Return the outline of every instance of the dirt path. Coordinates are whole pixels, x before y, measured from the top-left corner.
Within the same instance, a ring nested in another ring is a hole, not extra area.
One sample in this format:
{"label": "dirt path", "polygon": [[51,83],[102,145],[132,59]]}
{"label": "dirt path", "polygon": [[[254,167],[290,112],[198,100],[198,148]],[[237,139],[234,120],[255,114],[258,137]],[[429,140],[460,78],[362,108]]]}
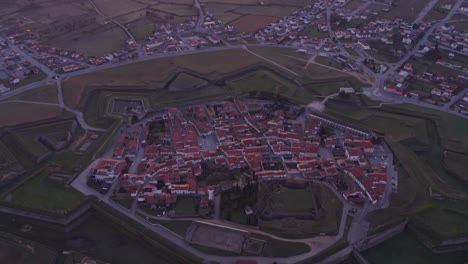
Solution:
{"label": "dirt path", "polygon": [[299,74],[273,61],[258,54],[250,50],[244,45],[243,48],[244,49],[248,52],[268,62],[269,62],[274,65],[294,75],[299,76]]}
{"label": "dirt path", "polygon": [[[315,60],[317,56],[317,54],[315,54],[309,59],[304,67],[304,69],[305,69],[311,65],[311,64],[316,65],[330,69],[343,73],[353,76],[360,80],[362,82],[370,85],[374,84],[368,79],[369,78],[365,75],[354,72],[351,72],[345,71],[326,65],[315,62]],[[291,58],[302,61],[306,61],[292,56],[284,55]]]}

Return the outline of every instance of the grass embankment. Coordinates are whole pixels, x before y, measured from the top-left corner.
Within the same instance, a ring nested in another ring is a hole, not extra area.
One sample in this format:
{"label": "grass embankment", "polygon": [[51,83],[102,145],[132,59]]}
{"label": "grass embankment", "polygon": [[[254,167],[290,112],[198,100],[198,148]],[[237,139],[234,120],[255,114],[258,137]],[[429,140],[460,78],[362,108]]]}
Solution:
{"label": "grass embankment", "polygon": [[[264,221],[260,218],[258,224],[261,230],[274,234],[281,237],[295,239],[312,237],[324,233],[330,235],[337,234],[341,219],[343,205],[339,199],[333,192],[323,185],[319,185],[309,189],[291,189],[277,194],[273,194],[267,198],[267,206],[264,210],[276,211],[279,213],[295,213],[316,212],[318,215],[316,219],[297,219],[294,217],[287,217],[279,219]],[[302,204],[297,202],[302,200]]]}
{"label": "grass embankment", "polygon": [[[159,90],[166,84],[176,71],[185,69],[214,80],[220,78],[224,75],[240,71],[254,65],[263,64],[281,71],[285,70],[242,49],[231,49],[222,51],[208,52],[164,58],[135,63],[87,74],[72,77],[64,82],[64,95],[66,104],[73,107],[77,106],[84,95],[90,91],[84,88],[95,89],[110,87],[116,89],[120,87],[129,92],[133,89],[137,92],[147,89],[152,92]],[[293,71],[297,70],[299,75],[303,75],[298,79],[305,85],[323,82],[329,83],[343,81],[349,82],[353,86],[360,88],[359,82],[349,74],[316,65],[310,65],[304,70],[308,58],[304,55],[299,54],[293,50],[273,48],[252,48],[253,51]],[[303,94],[296,94],[295,98],[302,98]],[[277,86],[272,86],[269,91],[274,91]],[[288,72],[284,72],[288,76],[293,76]],[[158,72],[157,76],[154,72]]]}
{"label": "grass embankment", "polygon": [[230,50],[184,55],[145,61],[122,66],[73,77],[64,82],[64,95],[66,104],[70,106],[78,106],[85,87],[119,87],[127,88],[132,86],[152,90],[162,88],[177,69],[186,69],[191,70],[203,75],[217,74],[224,74],[236,71],[253,64],[261,62],[261,60],[241,49]]}
{"label": "grass embankment", "polygon": [[49,179],[47,172],[43,171],[33,177],[10,192],[8,195],[11,205],[24,209],[29,209],[47,211],[50,213],[55,213],[58,215],[62,215],[76,208],[85,198],[80,192],[70,187],[67,188],[53,180]]}
{"label": "grass embankment", "polygon": [[57,88],[55,84],[51,84],[53,85],[47,85],[30,90],[13,97],[8,100],[18,100],[27,101],[40,102],[47,103],[58,104]]}
{"label": "grass embankment", "polygon": [[63,114],[64,112],[59,106],[51,105],[46,105],[30,103],[14,102],[6,102],[0,104],[0,128],[5,127],[28,123],[38,121],[55,118]]}
{"label": "grass embankment", "polygon": [[[461,118],[442,112],[407,104],[397,105],[386,105],[379,109],[366,109],[360,108],[350,101],[335,101],[329,105],[329,112],[348,121],[352,121],[368,128],[385,133],[385,139],[395,155],[396,164],[395,165],[398,172],[398,192],[392,196],[389,208],[372,212],[368,215],[368,219],[371,223],[371,234],[402,221],[409,217],[410,223],[418,221],[418,226],[425,226],[434,232],[431,236],[435,239],[454,237],[457,233],[464,236],[468,234],[457,224],[466,219],[460,214],[447,213],[446,208],[450,206],[449,202],[437,204],[437,209],[421,210],[427,208],[432,208],[436,202],[430,199],[430,193],[439,194],[444,198],[468,200],[468,187],[448,172],[444,166],[444,162],[448,161],[456,166],[461,166],[460,161],[449,155],[444,157],[444,151],[455,151],[459,153],[468,153],[468,139],[466,135],[468,128],[468,122]],[[445,212],[444,217],[437,217],[437,212]]]}

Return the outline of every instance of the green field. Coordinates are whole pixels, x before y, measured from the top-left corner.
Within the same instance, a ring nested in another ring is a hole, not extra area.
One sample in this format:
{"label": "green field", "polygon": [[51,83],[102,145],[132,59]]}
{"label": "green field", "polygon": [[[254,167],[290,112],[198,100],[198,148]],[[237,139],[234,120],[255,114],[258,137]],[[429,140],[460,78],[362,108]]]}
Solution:
{"label": "green field", "polygon": [[[385,133],[385,139],[392,150],[397,161],[396,166],[399,175],[398,186],[398,193],[392,195],[391,203],[388,209],[374,211],[368,214],[368,219],[371,223],[371,234],[402,221],[406,217],[434,203],[429,198],[429,190],[448,198],[468,200],[468,188],[455,177],[448,172],[444,166],[447,161],[453,166],[461,166],[463,161],[450,156],[444,157],[444,149],[465,154],[468,150],[468,144],[466,134],[468,130],[468,124],[465,120],[443,112],[407,104],[395,105],[388,105],[376,110],[359,108],[351,101],[343,101],[333,100],[327,105],[329,113],[336,115],[346,120],[377,131]],[[446,219],[437,218],[437,214],[428,214],[421,218],[429,224],[442,225],[452,223],[461,223],[459,216],[452,214],[445,214]],[[441,229],[440,233],[444,233],[449,237],[454,235],[456,231],[450,233]],[[448,207],[448,203],[437,207],[441,210]]]}
{"label": "green field", "polygon": [[449,11],[449,10],[442,8],[446,5],[450,5],[453,6],[456,2],[456,0],[439,0],[435,5],[424,18],[423,21],[427,21],[428,22],[441,20],[446,17]]}
{"label": "green field", "polygon": [[128,24],[128,30],[130,31],[137,41],[141,41],[148,37],[152,36],[154,29],[155,29],[152,23],[149,19],[142,18],[134,21]]}
{"label": "green field", "polygon": [[[339,199],[333,192],[326,187],[318,184],[310,189],[291,189],[277,194],[273,194],[269,197],[261,198],[267,200],[267,205],[264,210],[292,213],[299,213],[312,212],[316,209],[319,215],[316,219],[297,219],[293,217],[287,217],[271,220],[267,220],[259,219],[259,224],[260,230],[265,231],[283,237],[296,239],[301,238],[312,237],[321,233],[334,234],[338,233],[338,228],[340,224],[343,205]],[[314,204],[314,203],[317,203],[317,209]]]}
{"label": "green field", "polygon": [[245,15],[249,14],[254,15],[261,15],[268,16],[283,17],[288,15],[299,9],[299,8],[292,6],[283,6],[277,5],[279,6],[241,6],[231,11],[232,12],[241,14]]}
{"label": "green field", "polygon": [[407,22],[413,22],[416,18],[421,10],[424,8],[427,3],[426,1],[416,0],[396,0],[394,1],[393,2],[393,6],[390,10],[389,12],[383,13],[381,14],[383,18],[390,18],[399,17],[401,18]]}
{"label": "green field", "polygon": [[[96,259],[98,264],[110,263],[123,264],[132,263],[137,255],[138,257],[138,262],[144,264],[162,263],[160,264],[173,263],[163,243],[157,246],[151,246],[143,241],[144,234],[136,235],[119,226],[104,216],[99,212],[92,211],[91,216],[87,218],[84,222],[69,232],[61,232],[59,227],[41,222],[40,221],[5,215],[1,214],[0,221],[1,225],[0,230],[22,237],[39,244],[46,246],[52,250],[56,249],[61,252],[64,246],[64,242],[73,243],[73,239],[79,238],[85,241],[76,243],[77,251]],[[29,224],[33,227],[33,232],[21,233],[16,225]],[[36,264],[39,259],[34,258],[32,261],[26,263]],[[174,248],[173,252],[180,252]],[[53,261],[60,261],[59,257]],[[76,259],[81,260],[77,255]],[[42,263],[50,263],[48,262],[39,262]]]}
{"label": "green field", "polygon": [[94,31],[80,36],[76,38],[70,39],[66,39],[62,41],[54,42],[55,45],[64,48],[68,50],[81,52],[88,55],[97,56],[101,56],[124,49],[126,45],[125,41],[129,38],[126,34],[120,27],[113,26],[106,29]]}
{"label": "green field", "polygon": [[52,105],[45,105],[29,103],[13,102],[0,102],[0,128],[37,121],[48,119],[55,118],[63,114],[62,108]]}
{"label": "green field", "polygon": [[444,165],[448,171],[452,173],[457,177],[463,181],[468,181],[468,176],[466,173],[468,170],[468,155],[465,155],[453,152],[448,151],[444,153]]}
{"label": "green field", "polygon": [[[466,237],[468,236],[468,213],[456,211],[448,209],[430,208],[417,213],[412,216],[411,220],[414,224],[415,228],[422,230],[425,234],[429,234],[433,238],[440,240]],[[429,218],[432,221],[428,221]]]}
{"label": "green field", "polygon": [[10,100],[16,100],[29,101],[40,102],[58,104],[57,88],[55,84],[51,85],[47,85],[30,90],[20,94],[20,95],[12,97]]}
{"label": "green field", "polygon": [[237,80],[232,81],[230,85],[236,94],[243,94],[248,93],[252,91],[263,92],[269,92],[273,94],[278,94],[285,97],[293,98],[298,97],[299,99],[298,93],[307,97],[300,98],[307,102],[312,101],[313,97],[305,93],[295,84],[279,77],[270,72],[264,71],[258,71],[253,74]]}
{"label": "green field", "polygon": [[175,15],[175,16],[184,17],[197,16],[198,14],[197,10],[191,5],[168,4],[161,3],[160,4],[154,5],[151,8]]}
{"label": "green field", "polygon": [[24,170],[24,169],[19,162],[15,157],[4,144],[0,141],[0,183],[11,179]]}
{"label": "green field", "polygon": [[[65,102],[70,106],[77,106],[86,88],[92,89],[102,87],[109,87],[116,88],[121,87],[128,90],[132,88],[141,91],[141,89],[154,90],[161,89],[174,73],[178,69],[184,69],[195,73],[206,78],[214,80],[221,78],[223,75],[240,71],[259,64],[268,65],[268,67],[278,68],[275,65],[241,49],[234,49],[222,51],[186,55],[140,62],[110,69],[73,77],[64,82],[64,92]],[[252,48],[253,51],[275,62],[300,74],[299,80],[305,84],[312,83],[316,84],[326,80],[341,81],[346,81],[356,83],[360,86],[358,81],[349,74],[316,65],[311,65],[305,69],[304,68],[306,57],[293,50],[272,48]],[[307,98],[305,94],[298,94],[297,98]],[[132,76],[128,76],[127,72],[133,72]],[[272,91],[276,87],[267,87]],[[288,90],[288,94],[297,92]],[[285,72],[286,77],[292,74]],[[196,63],[204,60],[204,64]],[[229,64],[223,63],[230,60]],[[154,75],[155,71],[160,74]],[[279,70],[284,71],[280,67]]]}
{"label": "green field", "polygon": [[81,193],[71,187],[67,188],[49,179],[46,172],[39,173],[41,174],[36,175],[30,180],[22,184],[11,192],[8,196],[11,196],[11,205],[18,206],[21,208],[45,211],[49,213],[60,214],[65,214],[69,211],[72,210],[83,201],[84,197]]}
{"label": "green field", "polygon": [[283,188],[277,193],[271,194],[268,198],[269,206],[269,210],[274,211],[294,212],[298,213],[303,212],[313,212],[316,208],[314,194],[310,188],[302,189],[293,189]]}
{"label": "green field", "polygon": [[264,248],[262,256],[267,257],[284,257],[293,256],[305,253],[311,250],[310,249],[309,246],[303,243],[295,242],[289,242],[273,239],[267,236],[262,235],[253,233],[251,238],[254,238],[266,241],[265,248]]}
{"label": "green field", "polygon": [[329,57],[319,56],[318,55],[315,59],[316,62],[318,63],[342,70],[345,68],[342,63],[341,63],[334,59]]}
{"label": "green field", "polygon": [[386,264],[401,263],[424,264],[443,264],[448,263],[459,264],[463,264],[468,257],[468,252],[457,252],[445,254],[435,254],[433,253],[413,237],[406,232],[404,232],[364,252],[364,255],[371,264]]}
{"label": "green field", "polygon": [[59,134],[64,135],[72,128],[73,121],[66,121],[62,122],[58,122],[46,125],[39,126],[35,126],[27,129],[15,130],[14,134],[18,141],[21,145],[21,147],[25,149],[32,154],[37,157],[39,157],[48,152],[48,149],[38,140],[39,136],[51,136],[53,137],[49,139],[55,138],[53,136]]}
{"label": "green field", "polygon": [[[73,77],[64,82],[64,94],[66,105],[75,106],[79,103],[85,87],[110,86],[116,87],[121,86],[125,88],[134,87],[152,89],[162,88],[172,75],[178,68],[187,69],[195,72],[199,74],[216,76],[227,73],[239,70],[253,64],[259,63],[261,60],[240,49],[234,49],[232,50],[221,51],[206,53],[202,53],[151,60],[146,61],[113,68]],[[132,72],[131,77],[126,73]],[[197,63],[204,60],[204,64]],[[229,64],[223,63],[230,60]],[[158,72],[158,74],[153,73]]]}
{"label": "green field", "polygon": [[176,202],[175,209],[175,215],[178,216],[188,216],[197,215],[197,212],[199,204],[199,198],[193,197],[178,197]]}
{"label": "green field", "polygon": [[325,32],[319,31],[318,30],[316,25],[308,25],[301,31],[301,35],[306,36],[310,38],[329,38],[329,32]]}
{"label": "green field", "polygon": [[232,10],[234,10],[239,7],[240,7],[240,5],[234,4],[227,4],[212,2],[208,2],[210,3],[206,3],[206,9],[211,13],[214,15],[215,19],[220,20],[226,23],[230,22],[242,16],[242,14],[237,13],[233,13]]}
{"label": "green field", "polygon": [[345,8],[350,10],[354,10],[363,4],[364,3],[360,0],[350,0],[347,4],[343,6]]}

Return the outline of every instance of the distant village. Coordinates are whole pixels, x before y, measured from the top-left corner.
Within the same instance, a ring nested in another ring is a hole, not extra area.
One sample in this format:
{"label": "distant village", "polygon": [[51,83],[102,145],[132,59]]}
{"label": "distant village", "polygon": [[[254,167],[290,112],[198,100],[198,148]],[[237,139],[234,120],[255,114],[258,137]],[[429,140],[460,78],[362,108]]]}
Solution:
{"label": "distant village", "polygon": [[[8,91],[12,85],[17,85],[24,80],[35,80],[31,77],[44,75],[43,71],[25,58],[22,53],[26,53],[53,72],[63,74],[81,70],[111,62],[133,59],[139,56],[155,56],[168,53],[174,53],[226,45],[255,40],[257,43],[292,46],[303,52],[316,52],[325,54],[341,65],[346,71],[363,72],[363,68],[356,63],[356,59],[343,54],[341,47],[361,55],[364,59],[363,64],[377,74],[384,74],[388,69],[388,60],[399,60],[415,47],[417,52],[398,71],[390,74],[382,88],[388,95],[403,96],[435,105],[443,105],[449,102],[464,86],[468,78],[468,69],[464,65],[457,63],[456,57],[468,53],[467,31],[457,31],[453,25],[444,25],[434,31],[424,45],[417,47],[415,42],[434,22],[421,21],[414,25],[399,18],[389,19],[381,18],[378,12],[369,8],[359,9],[353,12],[345,7],[349,0],[335,0],[333,1],[318,1],[278,20],[253,33],[241,32],[231,24],[224,23],[211,14],[207,6],[203,22],[198,26],[198,17],[191,17],[180,23],[174,23],[162,20],[155,24],[153,33],[139,43],[129,38],[123,49],[100,57],[91,56],[78,52],[40,44],[41,36],[21,26],[12,26],[2,31],[5,41],[0,42],[0,80],[7,86],[0,85],[0,93]],[[450,75],[443,70],[421,70],[421,65],[414,65],[415,60],[424,60],[433,54],[437,57],[435,61],[439,68],[458,73]],[[465,100],[460,100],[452,107],[464,114],[468,114]],[[381,3],[381,12],[388,12],[392,6]],[[331,5],[333,12],[327,24],[327,8]],[[334,38],[329,37],[330,26],[333,30]],[[9,43],[22,49],[17,50],[10,47]],[[452,5],[442,7],[450,11]],[[141,55],[137,52],[139,48],[143,49]],[[310,30],[317,33],[309,34]]]}

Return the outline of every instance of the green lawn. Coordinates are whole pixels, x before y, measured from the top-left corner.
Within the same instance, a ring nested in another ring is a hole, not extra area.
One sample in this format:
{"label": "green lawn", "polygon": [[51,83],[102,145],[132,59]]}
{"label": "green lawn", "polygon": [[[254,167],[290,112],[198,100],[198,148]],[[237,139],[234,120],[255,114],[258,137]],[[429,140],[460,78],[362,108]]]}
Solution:
{"label": "green lawn", "polygon": [[114,199],[113,197],[113,201],[114,201],[123,207],[127,209],[131,209],[134,199],[133,198],[119,199]]}
{"label": "green lawn", "polygon": [[235,95],[240,95],[258,92],[264,92],[275,95],[279,95],[281,96],[303,104],[307,104],[313,101],[315,97],[313,94],[306,90],[301,88],[295,83],[293,83],[269,71],[260,70],[239,79],[232,81],[229,85]]}
{"label": "green lawn", "polygon": [[468,170],[468,155],[465,155],[452,152],[446,152],[444,156],[445,156],[444,161],[444,166],[452,173],[457,177],[461,179],[461,180],[468,181],[468,174],[466,173]]}
{"label": "green lawn", "polygon": [[183,197],[181,196],[177,198],[177,199],[175,207],[175,214],[179,216],[186,215],[188,216],[197,214],[195,209],[198,207],[199,203],[199,199],[195,197]]}
{"label": "green lawn", "polygon": [[119,27],[112,26],[106,29],[95,32],[82,34],[80,37],[72,39],[67,39],[63,41],[58,41],[56,45],[68,50],[81,52],[88,55],[97,56],[102,56],[126,48],[126,44],[125,42],[128,38],[125,32]]}
{"label": "green lawn", "polygon": [[267,257],[286,257],[293,256],[305,253],[310,251],[310,247],[304,243],[296,242],[290,242],[273,239],[267,236],[262,235],[253,233],[251,237],[254,238],[266,241],[262,256]]}
{"label": "green lawn", "polygon": [[231,12],[247,15],[245,14],[256,15],[272,16],[279,17],[283,17],[289,15],[295,11],[300,9],[300,8],[292,6],[276,5],[267,6],[253,5],[245,6],[247,5],[242,5]]}
{"label": "green lawn", "polygon": [[30,90],[13,97],[12,100],[17,100],[32,101],[37,102],[54,103],[58,103],[57,90],[56,85],[54,84],[52,85],[47,85]]}
{"label": "green lawn", "polygon": [[319,31],[318,30],[316,25],[307,25],[300,33],[301,35],[306,36],[310,38],[329,38],[329,32],[325,32]]}
{"label": "green lawn", "polygon": [[422,244],[418,242],[415,238],[406,232],[404,232],[364,252],[363,256],[372,264],[387,264],[400,263],[423,264],[444,264],[446,263],[461,264],[468,259],[468,252],[457,252],[445,254],[434,254]]}
{"label": "green lawn", "polygon": [[220,20],[226,23],[230,22],[242,16],[242,14],[232,12],[232,10],[234,10],[239,7],[240,7],[240,5],[234,4],[229,4],[213,2],[209,2],[205,3],[206,7],[206,10],[213,14],[216,20]]}
{"label": "green lawn", "polygon": [[421,0],[397,0],[393,1],[393,7],[391,8],[389,12],[383,13],[381,14],[383,18],[390,18],[399,17],[406,21],[407,22],[413,22],[414,20],[418,15],[420,11],[424,8],[427,3],[427,1]]}
{"label": "green lawn", "polygon": [[[452,175],[448,174],[444,166],[444,150],[451,150],[455,152],[464,153],[468,150],[468,140],[466,136],[468,129],[468,122],[461,118],[442,112],[409,104],[387,105],[379,109],[373,110],[360,108],[355,104],[349,101],[332,100],[329,104],[328,112],[344,120],[385,133],[385,138],[394,153],[399,177],[398,184],[398,193],[393,194],[389,208],[372,212],[368,215],[368,219],[371,223],[371,232],[382,231],[385,227],[402,221],[409,213],[416,212],[422,207],[430,205],[429,194],[429,189],[431,186],[433,191],[448,197],[466,199],[467,195],[467,188]],[[436,215],[426,215],[427,221],[436,221]],[[447,208],[447,204],[440,208]]]}
{"label": "green lawn", "polygon": [[447,239],[451,239],[459,237],[464,237],[468,236],[468,212],[458,212],[453,210],[447,209],[434,208],[430,208],[412,215],[411,221],[413,221],[416,228],[421,229],[427,234],[432,237],[439,240]]}
{"label": "green lawn", "polygon": [[315,204],[314,194],[311,189],[288,189],[282,190],[278,193],[271,195],[270,199],[277,202],[281,203],[282,207],[277,209],[280,211],[295,212],[305,212],[313,210],[315,209],[314,202]]}
{"label": "green lawn", "polygon": [[323,185],[316,185],[310,189],[292,189],[276,194],[272,194],[271,197],[266,197],[267,203],[266,210],[272,210],[273,212],[302,213],[313,211],[315,200],[318,197],[317,204],[319,215],[316,219],[297,219],[293,217],[285,217],[280,219],[268,220],[264,220],[260,218],[258,224],[261,230],[283,237],[297,239],[301,238],[312,237],[321,233],[336,234],[341,220],[342,209],[343,205],[339,199],[333,192]]}
{"label": "green lawn", "polygon": [[315,59],[316,62],[318,63],[342,70],[345,68],[342,64],[342,63],[332,58],[323,56],[317,56]]}
{"label": "green lawn", "polygon": [[350,0],[347,4],[343,6],[345,8],[350,10],[354,10],[363,4],[364,2],[360,0]]}
{"label": "green lawn", "polygon": [[80,192],[70,187],[66,188],[50,180],[46,172],[42,172],[24,183],[7,195],[11,195],[11,203],[21,207],[61,214],[73,209],[83,201],[84,197]]}

